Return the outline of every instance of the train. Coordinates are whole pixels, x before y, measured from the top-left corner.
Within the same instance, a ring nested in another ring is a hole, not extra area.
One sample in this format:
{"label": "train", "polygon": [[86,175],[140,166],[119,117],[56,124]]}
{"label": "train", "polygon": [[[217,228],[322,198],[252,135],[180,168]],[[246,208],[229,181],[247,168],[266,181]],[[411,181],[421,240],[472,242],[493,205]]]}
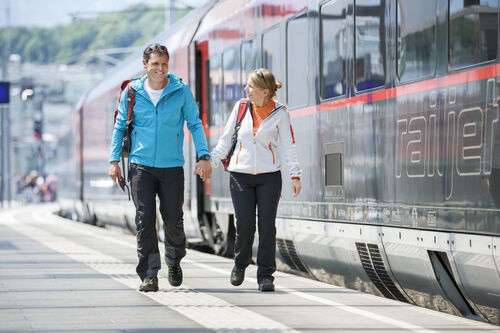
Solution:
{"label": "train", "polygon": [[[268,68],[284,86],[276,98],[288,106],[301,167],[303,191],[294,199],[287,176],[283,180],[283,190],[277,214],[277,269],[348,288],[452,314],[500,325],[500,125],[499,0],[213,0],[201,5],[149,42],[167,45],[170,53],[169,69],[189,85],[198,104],[210,150],[215,147],[234,104],[245,95],[243,91],[248,74],[258,67]],[[88,223],[120,226],[134,232],[134,205],[107,175],[113,119],[122,80],[143,76],[142,49],[138,48],[84,95],[61,129],[58,154],[59,200],[62,212]],[[189,245],[200,245],[220,255],[232,257],[235,234],[234,212],[230,197],[228,172],[217,169],[206,183],[191,174],[197,159],[195,149],[187,129],[184,142],[185,170],[184,223]],[[162,228],[158,217],[159,239]]]}

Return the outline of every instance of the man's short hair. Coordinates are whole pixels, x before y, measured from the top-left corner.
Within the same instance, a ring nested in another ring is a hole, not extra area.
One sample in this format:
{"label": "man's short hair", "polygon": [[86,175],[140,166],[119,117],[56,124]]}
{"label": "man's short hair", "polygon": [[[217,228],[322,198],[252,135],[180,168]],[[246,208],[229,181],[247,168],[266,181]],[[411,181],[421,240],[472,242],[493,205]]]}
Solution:
{"label": "man's short hair", "polygon": [[169,55],[167,47],[163,45],[156,43],[155,44],[151,44],[145,48],[144,52],[143,53],[143,58],[146,63],[148,63],[151,54],[153,53],[159,56],[161,56],[166,55],[169,59]]}

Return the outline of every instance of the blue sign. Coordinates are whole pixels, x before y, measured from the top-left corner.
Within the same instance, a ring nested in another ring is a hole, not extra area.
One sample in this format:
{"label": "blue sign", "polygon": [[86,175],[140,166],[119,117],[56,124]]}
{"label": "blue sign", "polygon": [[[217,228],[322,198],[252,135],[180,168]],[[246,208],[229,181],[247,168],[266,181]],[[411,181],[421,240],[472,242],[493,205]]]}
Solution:
{"label": "blue sign", "polygon": [[0,82],[0,104],[9,103],[10,101],[9,82]]}

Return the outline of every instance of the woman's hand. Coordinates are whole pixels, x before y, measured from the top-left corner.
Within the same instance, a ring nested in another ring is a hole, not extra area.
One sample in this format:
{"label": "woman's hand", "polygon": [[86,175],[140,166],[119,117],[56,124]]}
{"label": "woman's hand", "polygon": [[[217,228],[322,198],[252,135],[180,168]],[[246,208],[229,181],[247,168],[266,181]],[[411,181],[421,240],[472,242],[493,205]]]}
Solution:
{"label": "woman's hand", "polygon": [[302,186],[300,180],[301,179],[296,178],[294,179],[292,179],[292,183],[291,185],[294,198],[295,197],[300,193]]}

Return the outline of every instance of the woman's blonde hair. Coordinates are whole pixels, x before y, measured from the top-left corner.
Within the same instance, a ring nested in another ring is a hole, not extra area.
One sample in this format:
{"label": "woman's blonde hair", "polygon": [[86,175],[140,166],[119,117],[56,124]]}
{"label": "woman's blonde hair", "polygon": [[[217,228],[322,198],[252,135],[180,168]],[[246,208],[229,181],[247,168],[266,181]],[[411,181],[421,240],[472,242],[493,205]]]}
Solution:
{"label": "woman's blonde hair", "polygon": [[271,99],[277,96],[276,90],[282,88],[282,84],[280,81],[276,81],[274,75],[267,69],[263,68],[259,68],[254,70],[253,72],[249,74],[249,79],[255,87],[262,89],[269,89],[271,93]]}

